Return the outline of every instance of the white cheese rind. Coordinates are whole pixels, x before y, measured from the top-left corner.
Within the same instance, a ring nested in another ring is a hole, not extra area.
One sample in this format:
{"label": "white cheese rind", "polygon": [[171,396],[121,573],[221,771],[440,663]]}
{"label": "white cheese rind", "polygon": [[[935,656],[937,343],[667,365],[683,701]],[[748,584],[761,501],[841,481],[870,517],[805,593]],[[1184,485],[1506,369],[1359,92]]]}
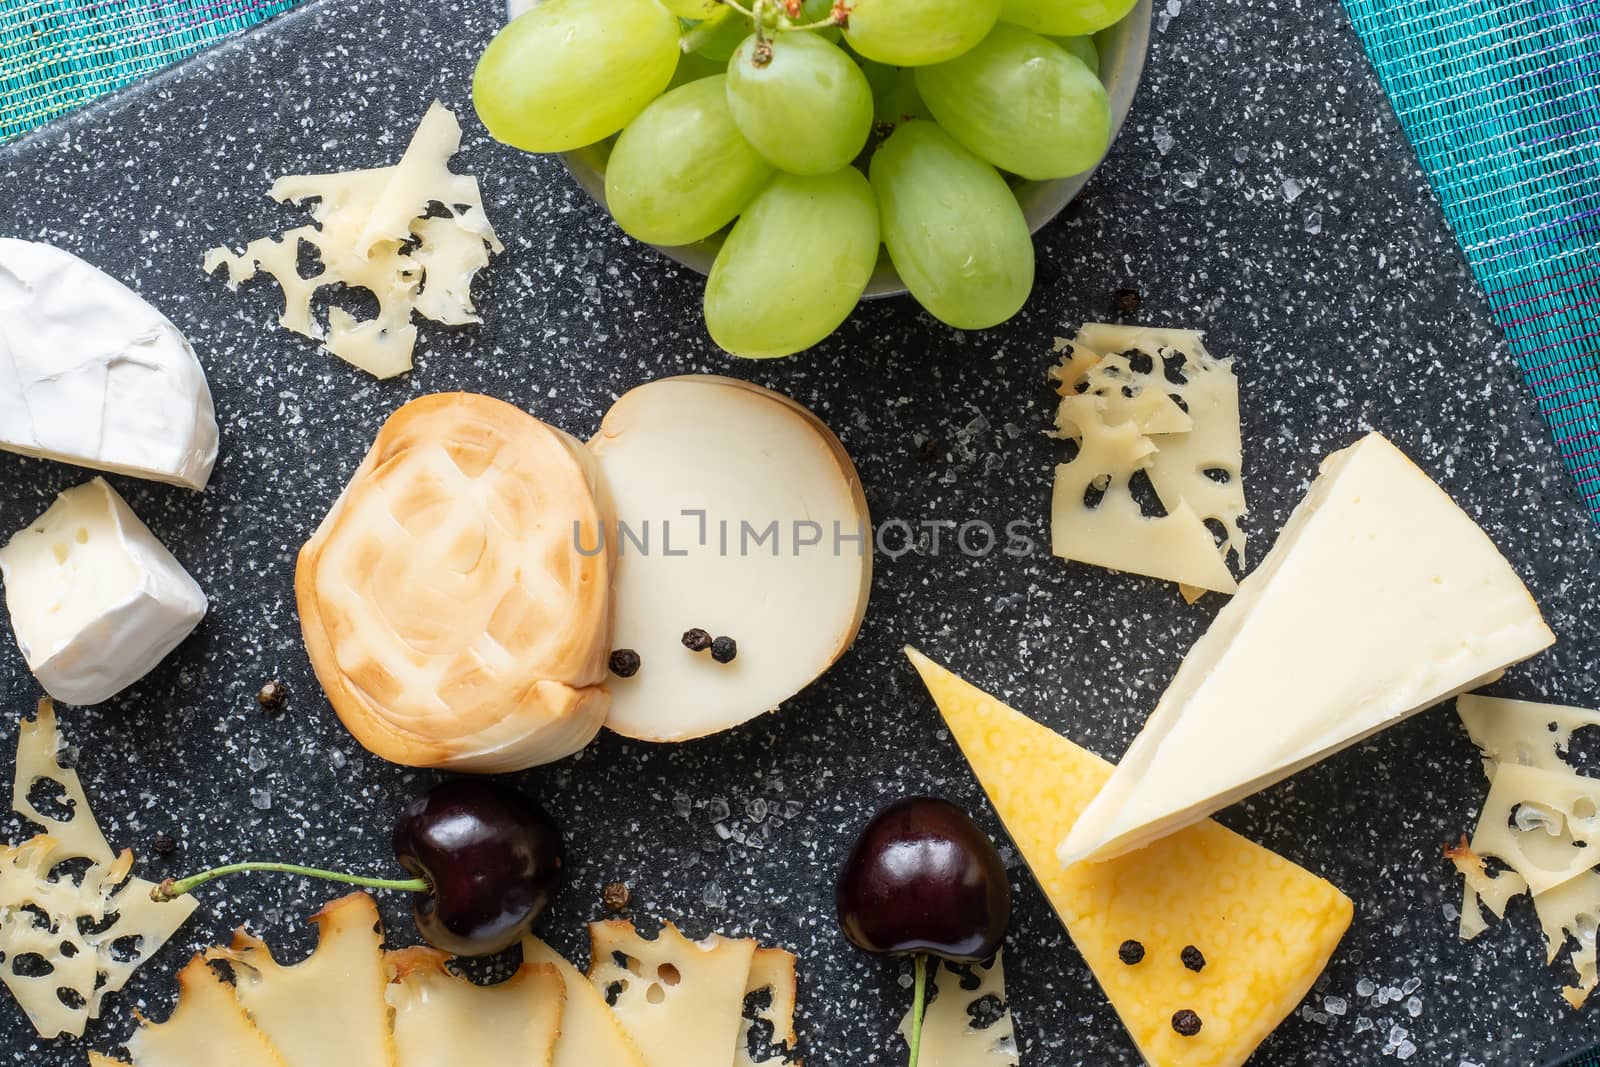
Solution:
{"label": "white cheese rind", "polygon": [[0,449],[203,490],[217,458],[218,434],[211,394],[195,352],[174,324],[129,288],[72,254],[45,244],[0,237]]}
{"label": "white cheese rind", "polygon": [[1373,434],[1325,461],[1322,474],[1292,516],[1271,553],[1189,653],[1141,733],[1059,850],[1062,863],[1114,857],[1177,830],[1416,713],[1490,679],[1555,641],[1527,590],[1484,532],[1382,435]]}
{"label": "white cheese rind", "polygon": [[45,513],[0,548],[0,570],[13,629],[29,668],[51,696],[67,704],[88,705],[107,700],[148,673],[198,625],[207,607],[204,592],[109,484],[100,478],[62,493]]}

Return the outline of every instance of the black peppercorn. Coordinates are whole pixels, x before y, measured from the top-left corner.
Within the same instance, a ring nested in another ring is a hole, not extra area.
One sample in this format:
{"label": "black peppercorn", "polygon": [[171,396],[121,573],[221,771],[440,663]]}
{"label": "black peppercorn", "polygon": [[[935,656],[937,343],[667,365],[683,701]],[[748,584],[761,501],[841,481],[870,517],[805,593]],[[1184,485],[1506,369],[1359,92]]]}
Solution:
{"label": "black peppercorn", "polygon": [[628,908],[631,901],[631,892],[625,883],[619,882],[614,882],[606,885],[602,891],[602,901],[607,910],[613,913],[622,913]]}
{"label": "black peppercorn", "polygon": [[282,709],[288,697],[288,690],[286,685],[279,680],[270,680],[262,685],[257,695],[258,704],[265,710],[269,712],[275,712]]}
{"label": "black peppercorn", "polygon": [[711,641],[711,656],[716,662],[725,664],[730,662],[737,656],[737,643],[732,637],[720,636]]}
{"label": "black peppercorn", "polygon": [[1202,1021],[1197,1013],[1189,1009],[1184,1009],[1175,1013],[1172,1018],[1171,1023],[1173,1030],[1183,1037],[1194,1037],[1202,1030]]}
{"label": "black peppercorn", "polygon": [[1128,939],[1121,943],[1118,950],[1119,959],[1126,965],[1132,966],[1142,962],[1145,956],[1145,948],[1138,940]]}
{"label": "black peppercorn", "polygon": [[689,650],[695,652],[701,652],[711,648],[713,643],[712,636],[708,631],[697,627],[685,631],[682,637],[682,643]]}
{"label": "black peppercorn", "polygon": [[1202,952],[1196,946],[1190,945],[1182,949],[1180,955],[1181,961],[1186,968],[1197,973],[1203,970],[1206,965],[1206,960]]}
{"label": "black peppercorn", "polygon": [[152,849],[158,856],[170,856],[177,850],[177,843],[171,835],[163,834],[156,837],[152,843]]}
{"label": "black peppercorn", "polygon": [[1131,314],[1138,311],[1142,305],[1142,296],[1137,290],[1130,288],[1118,288],[1111,293],[1111,303],[1114,310],[1121,314]]}
{"label": "black peppercorn", "polygon": [[639,671],[641,664],[640,656],[635,650],[624,648],[612,652],[609,661],[609,668],[612,673],[622,678],[628,678],[633,676]]}

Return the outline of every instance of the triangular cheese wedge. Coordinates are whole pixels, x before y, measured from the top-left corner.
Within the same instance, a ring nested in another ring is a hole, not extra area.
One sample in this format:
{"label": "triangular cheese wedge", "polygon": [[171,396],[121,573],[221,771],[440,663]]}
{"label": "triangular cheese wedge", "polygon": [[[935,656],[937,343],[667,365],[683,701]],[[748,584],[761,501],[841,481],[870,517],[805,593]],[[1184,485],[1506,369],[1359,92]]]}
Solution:
{"label": "triangular cheese wedge", "polygon": [[234,972],[237,998],[260,1030],[274,1043],[290,1067],[396,1067],[395,1049],[390,1030],[380,916],[372,897],[360,891],[334,901],[313,916],[319,935],[319,946],[308,959],[288,967],[275,961],[267,945],[241,929],[235,933],[231,947],[210,950],[208,958],[225,960]]}
{"label": "triangular cheese wedge", "polygon": [[1112,858],[1191,824],[1405,718],[1479,684],[1555,641],[1526,588],[1483,531],[1433,482],[1381,435],[1373,434],[1329,458],[1267,557],[1186,657],[1142,732],[1059,850],[1064,863]]}
{"label": "triangular cheese wedge", "polygon": [[[394,1014],[394,1038],[399,1054],[398,1067],[439,1067],[450,1063],[474,1067],[550,1067],[562,1020],[566,988],[553,965],[524,963],[510,979],[492,986],[480,986],[445,969],[450,956],[430,948],[412,948],[392,953],[387,957],[396,979],[387,992]],[[338,1062],[330,1058],[321,1062],[331,1067]],[[598,1060],[588,1067],[602,1067]]]}
{"label": "triangular cheese wedge", "polygon": [[531,935],[523,940],[523,958],[526,963],[553,966],[565,985],[566,997],[563,1018],[553,1060],[554,1067],[647,1067],[646,1062],[599,991],[572,964],[542,941]]}
{"label": "triangular cheese wedge", "polygon": [[[1053,849],[1113,771],[1109,763],[994,699],[912,649],[906,649],[1010,835],[1148,1063],[1162,1067],[1237,1067],[1298,1004],[1321,972],[1352,919],[1352,904],[1335,886],[1208,819],[1131,854],[1107,863],[1060,868]],[[1199,1033],[1185,1037],[1173,1028],[1174,1014],[1192,1010],[1202,1023]],[[1119,946],[1133,940],[1143,948],[1143,961],[1131,966],[1120,960]],[[1205,956],[1199,973],[1185,967],[1181,952],[1191,944]]]}
{"label": "triangular cheese wedge", "polygon": [[744,996],[756,949],[754,941],[729,939],[716,935],[692,943],[669,922],[654,941],[643,938],[628,921],[592,922],[589,981],[611,1001],[614,1011],[651,1067],[732,1067],[741,1026]]}
{"label": "triangular cheese wedge", "polygon": [[290,1067],[247,1016],[228,986],[220,980],[202,956],[196,956],[178,973],[179,1000],[167,1022],[157,1024],[141,1019],[141,1025],[126,1043],[134,1067]]}

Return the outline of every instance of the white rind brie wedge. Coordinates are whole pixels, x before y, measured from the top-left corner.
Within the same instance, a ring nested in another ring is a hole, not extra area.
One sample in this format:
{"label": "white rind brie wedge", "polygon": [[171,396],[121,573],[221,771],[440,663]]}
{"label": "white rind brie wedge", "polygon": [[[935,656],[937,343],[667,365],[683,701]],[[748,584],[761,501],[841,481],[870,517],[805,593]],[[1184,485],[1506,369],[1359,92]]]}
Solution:
{"label": "white rind brie wedge", "polygon": [[1444,492],[1381,435],[1373,434],[1329,458],[1268,555],[1185,658],[1143,730],[1058,850],[1062,864],[1113,858],[1176,831],[1435,704],[1486,682],[1555,641],[1526,588],[1484,532]]}
{"label": "white rind brie wedge", "polygon": [[196,628],[208,603],[200,587],[104,479],[98,478],[62,493],[47,511],[0,549],[0,572],[13,628],[28,666],[51,697],[68,704],[87,705],[103,702],[143,677]]}
{"label": "white rind brie wedge", "polygon": [[126,286],[70,253],[44,244],[0,237],[0,449],[203,490],[217,458],[218,432],[206,377],[191,346],[167,318]]}

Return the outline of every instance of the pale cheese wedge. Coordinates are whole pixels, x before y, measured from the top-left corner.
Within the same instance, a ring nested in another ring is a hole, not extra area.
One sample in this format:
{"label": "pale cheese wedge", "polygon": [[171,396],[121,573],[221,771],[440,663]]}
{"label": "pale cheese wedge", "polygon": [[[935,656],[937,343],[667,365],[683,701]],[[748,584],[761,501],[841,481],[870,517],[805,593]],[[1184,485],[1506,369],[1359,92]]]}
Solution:
{"label": "pale cheese wedge", "polygon": [[783,1064],[799,1067],[801,1061],[791,1057],[797,1041],[794,1025],[797,995],[796,956],[782,949],[762,948],[755,952],[746,985],[744,1017],[734,1057],[734,1067],[760,1067],[767,1064]]}
{"label": "pale cheese wedge", "polygon": [[565,986],[565,1007],[558,1040],[554,1052],[552,1067],[594,1067],[603,1063],[607,1067],[647,1067],[646,1061],[599,990],[572,964],[544,942],[530,935],[521,943],[525,963],[553,966]]}
{"label": "pale cheese wedge", "polygon": [[[399,1053],[398,1067],[437,1067],[457,1063],[474,1067],[551,1067],[556,1042],[561,1030],[566,988],[554,966],[524,963],[511,978],[492,986],[480,986],[445,969],[449,956],[430,948],[411,948],[388,955],[395,982],[388,987],[388,1000],[394,1012],[394,1040]],[[611,1061],[591,1061],[589,1067],[612,1067]]]}
{"label": "pale cheese wedge", "polygon": [[1287,523],[1276,546],[1185,658],[1168,689],[1106,786],[1080,818],[1060,848],[1061,861],[1103,860],[1131,851],[1200,819],[1414,714],[1497,676],[1555,641],[1526,588],[1484,532],[1434,483],[1381,435],[1373,434],[1325,460],[1321,474]]}
{"label": "pale cheese wedge", "polygon": [[[924,1014],[918,1067],[1018,1067],[1020,1061],[1013,1018],[1006,1000],[1002,959],[999,954],[991,961],[962,968],[976,983],[969,983],[947,963],[931,960],[930,986],[933,998]],[[913,1022],[912,1013],[908,1011],[900,1026],[900,1034],[910,1043]]]}
{"label": "pale cheese wedge", "polygon": [[[1007,706],[912,649],[906,650],[1012,839],[1148,1063],[1154,1067],[1238,1067],[1307,994],[1351,922],[1353,905],[1335,886],[1212,821],[1203,820],[1134,853],[1107,862],[1061,868],[1054,847],[1113,772],[1111,764]],[[1172,1027],[1175,1012],[1196,1011],[1203,1028],[1188,1038]],[[1146,954],[1138,967],[1121,963],[1118,947],[1126,940],[1138,940]],[[1199,974],[1184,968],[1180,954],[1188,944],[1199,948],[1207,962]]]}
{"label": "pale cheese wedge", "polygon": [[206,957],[227,961],[234,975],[236,996],[259,1029],[272,1041],[290,1067],[396,1067],[396,1049],[390,1030],[380,916],[371,896],[358,892],[334,901],[313,916],[320,937],[316,951],[302,962],[288,966],[276,962],[267,944],[239,929],[230,947],[213,949]]}
{"label": "pale cheese wedge", "polygon": [[291,1067],[248,1017],[228,986],[220,980],[202,956],[197,956],[178,973],[179,999],[171,1016],[163,1024],[141,1019],[141,1025],[126,1042],[133,1067]]}
{"label": "pale cheese wedge", "polygon": [[645,939],[626,921],[591,923],[591,958],[589,978],[594,987],[609,998],[618,1018],[644,1056],[647,1067],[732,1067],[741,1030],[743,1002],[757,946],[753,941],[712,936],[697,942],[688,940],[673,924],[666,924],[656,940]]}

